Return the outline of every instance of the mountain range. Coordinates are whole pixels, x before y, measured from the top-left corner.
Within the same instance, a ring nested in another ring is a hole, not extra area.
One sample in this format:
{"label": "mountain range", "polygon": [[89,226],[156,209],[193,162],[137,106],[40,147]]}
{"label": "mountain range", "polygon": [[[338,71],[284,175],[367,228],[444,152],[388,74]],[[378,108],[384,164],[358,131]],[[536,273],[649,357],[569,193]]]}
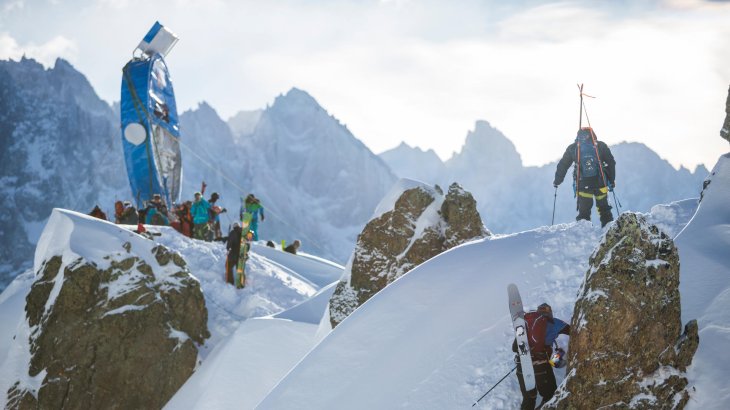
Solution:
{"label": "mountain range", "polygon": [[[403,145],[377,156],[305,91],[293,87],[263,110],[243,111],[225,122],[210,105],[204,102],[180,115],[181,142],[184,165],[182,200],[188,199],[207,182],[206,198],[214,191],[220,194],[219,204],[227,209],[221,220],[224,230],[238,218],[240,198],[252,192],[263,201],[266,218],[259,226],[262,239],[294,241],[299,238],[305,251],[344,263],[351,253],[357,237],[378,203],[400,176],[446,186],[455,180],[474,195],[486,226],[495,233],[514,232],[545,225],[550,221],[554,164],[526,168],[511,141],[486,121],[477,121],[460,152],[444,163],[434,153]],[[53,207],[62,207],[86,213],[97,203],[113,219],[113,201],[131,199],[121,148],[118,110],[99,98],[84,76],[61,58],[48,70],[30,58],[19,61],[0,61],[0,193],[5,211],[0,218],[4,228],[0,234],[0,290],[18,273],[30,267],[35,242]],[[618,163],[617,191],[625,209],[646,210],[654,204],[698,196],[708,170],[700,166],[693,172],[675,169],[643,144],[622,144],[612,147]],[[556,222],[571,221],[575,215],[571,189],[565,184],[558,190]]]}
{"label": "mountain range", "polygon": [[[477,121],[473,130],[469,131],[462,149],[451,158],[444,162],[431,150],[427,151],[402,143],[395,148],[379,154],[399,177],[417,179],[427,183],[445,185],[456,180],[477,199],[479,211],[486,225],[493,233],[513,233],[551,224],[553,203],[555,201],[555,223],[571,222],[577,215],[570,174],[566,177],[566,181],[555,191],[552,184],[558,159],[544,166],[524,166],[514,144],[501,132],[486,121]],[[691,172],[685,168],[675,169],[644,144],[623,142],[610,147],[616,160],[616,201],[610,200],[615,216],[617,206],[622,212],[628,210],[647,212],[655,205],[682,199],[699,197],[703,182],[708,175],[708,171],[702,164]],[[573,137],[567,137],[563,142],[566,146],[573,141]],[[598,220],[594,210],[594,220]]]}

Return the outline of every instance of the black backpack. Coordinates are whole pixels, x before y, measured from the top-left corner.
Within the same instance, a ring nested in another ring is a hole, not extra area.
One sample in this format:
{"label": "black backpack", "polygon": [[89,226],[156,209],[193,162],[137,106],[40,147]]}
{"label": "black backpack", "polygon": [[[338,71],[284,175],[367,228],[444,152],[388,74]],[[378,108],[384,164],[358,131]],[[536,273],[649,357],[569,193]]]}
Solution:
{"label": "black backpack", "polygon": [[597,147],[594,145],[590,130],[581,129],[576,138],[576,155],[575,153],[576,162],[580,168],[580,173],[579,174],[581,178],[595,177],[599,175],[600,167],[599,160],[597,154]]}

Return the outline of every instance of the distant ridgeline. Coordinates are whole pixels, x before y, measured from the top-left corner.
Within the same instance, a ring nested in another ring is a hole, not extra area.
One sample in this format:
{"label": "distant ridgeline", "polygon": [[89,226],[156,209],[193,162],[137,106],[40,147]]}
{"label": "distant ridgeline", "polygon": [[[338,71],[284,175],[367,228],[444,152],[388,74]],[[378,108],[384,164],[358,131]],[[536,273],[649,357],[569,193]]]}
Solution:
{"label": "distant ridgeline", "polygon": [[[432,150],[425,151],[403,144],[380,155],[399,177],[417,179],[429,183],[443,185],[456,180],[476,197],[479,212],[494,233],[512,233],[550,224],[554,191],[552,184],[557,161],[540,167],[525,167],[513,143],[498,130],[485,121],[477,121],[474,130],[469,132],[461,151],[444,163]],[[617,162],[616,191],[621,202],[622,211],[630,210],[648,212],[652,206],[689,198],[698,198],[704,180],[710,172],[703,166],[699,166],[692,172],[684,168],[675,169],[648,147],[639,143],[621,143],[610,147]],[[574,196],[569,182],[559,187],[556,208],[555,223],[573,222],[576,216]],[[573,140],[573,136],[565,136],[564,140],[555,142],[567,145]],[[594,220],[599,220],[594,212]]]}
{"label": "distant ridgeline", "polygon": [[[524,167],[511,141],[482,120],[469,135],[461,152],[443,164],[433,152],[425,152],[403,145],[377,157],[342,124],[304,91],[293,88],[264,110],[239,113],[226,123],[206,102],[179,115],[179,126],[186,139],[181,146],[186,165],[179,199],[188,200],[204,180],[211,191],[220,193],[219,205],[230,210],[238,209],[241,197],[253,191],[266,209],[266,221],[260,225],[262,239],[302,241],[302,250],[344,263],[352,252],[357,238],[379,202],[400,176],[444,186],[457,182],[476,197],[478,211],[494,233],[512,232],[549,224],[552,205],[554,163],[541,167]],[[111,217],[115,200],[134,200],[126,175],[118,113],[98,97],[85,77],[64,60],[60,60],[49,70],[31,59],[0,61],[0,137],[9,143],[0,146],[0,167],[3,178],[0,200],[5,211],[0,217],[3,228],[0,237],[0,290],[18,273],[28,268],[39,233],[54,206],[88,213],[96,203]],[[703,166],[690,173],[686,168],[677,171],[642,144],[620,144],[612,148],[617,161],[617,191],[625,209],[647,211],[652,205],[698,196],[707,171]],[[555,222],[574,221],[575,205],[569,184],[560,187]],[[224,231],[233,222],[235,211],[221,217]]]}

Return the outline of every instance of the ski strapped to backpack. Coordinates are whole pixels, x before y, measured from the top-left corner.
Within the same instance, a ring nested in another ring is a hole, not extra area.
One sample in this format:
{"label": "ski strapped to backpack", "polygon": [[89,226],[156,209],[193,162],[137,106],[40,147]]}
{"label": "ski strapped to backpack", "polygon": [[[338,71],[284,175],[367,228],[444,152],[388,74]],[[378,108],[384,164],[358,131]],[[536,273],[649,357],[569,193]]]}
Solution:
{"label": "ski strapped to backpack", "polygon": [[520,362],[520,367],[526,391],[531,390],[535,388],[535,377],[528,340],[526,323],[524,318],[525,314],[518,288],[515,284],[508,284],[508,292],[509,306],[517,347],[517,351]]}

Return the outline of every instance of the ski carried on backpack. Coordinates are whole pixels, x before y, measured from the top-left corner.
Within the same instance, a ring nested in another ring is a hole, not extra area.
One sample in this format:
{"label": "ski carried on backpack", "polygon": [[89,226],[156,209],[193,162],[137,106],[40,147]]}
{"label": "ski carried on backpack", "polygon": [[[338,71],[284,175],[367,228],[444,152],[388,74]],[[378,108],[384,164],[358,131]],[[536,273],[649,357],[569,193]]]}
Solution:
{"label": "ski carried on backpack", "polygon": [[245,270],[245,265],[248,258],[248,254],[250,247],[250,239],[251,234],[250,227],[253,215],[247,211],[242,214],[241,226],[242,228],[240,246],[239,257],[236,271],[235,284],[237,288],[244,288],[246,283]]}
{"label": "ski carried on backpack", "polygon": [[522,374],[526,390],[528,391],[535,388],[535,377],[527,335],[526,323],[524,318],[525,314],[518,288],[515,284],[508,284],[508,296],[510,313],[513,325]]}

